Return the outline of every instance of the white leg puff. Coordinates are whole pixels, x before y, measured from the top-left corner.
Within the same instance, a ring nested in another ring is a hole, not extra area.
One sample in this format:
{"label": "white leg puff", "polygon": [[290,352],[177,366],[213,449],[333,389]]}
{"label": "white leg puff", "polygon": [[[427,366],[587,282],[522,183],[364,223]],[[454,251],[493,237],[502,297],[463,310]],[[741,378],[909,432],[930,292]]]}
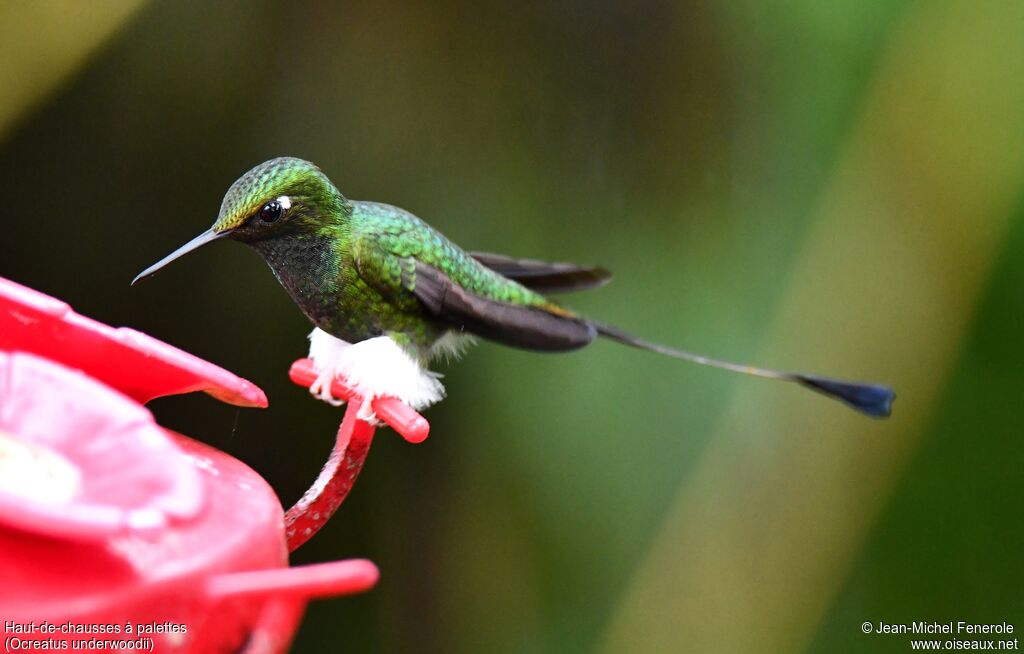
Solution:
{"label": "white leg puff", "polygon": [[445,390],[436,373],[426,370],[390,337],[382,336],[351,344],[316,328],[309,336],[311,344],[309,354],[319,374],[309,390],[313,395],[333,405],[344,403],[330,395],[331,383],[336,376],[341,376],[364,400],[359,413],[360,419],[373,420],[372,401],[377,397],[393,396],[416,410],[422,410],[444,398]]}

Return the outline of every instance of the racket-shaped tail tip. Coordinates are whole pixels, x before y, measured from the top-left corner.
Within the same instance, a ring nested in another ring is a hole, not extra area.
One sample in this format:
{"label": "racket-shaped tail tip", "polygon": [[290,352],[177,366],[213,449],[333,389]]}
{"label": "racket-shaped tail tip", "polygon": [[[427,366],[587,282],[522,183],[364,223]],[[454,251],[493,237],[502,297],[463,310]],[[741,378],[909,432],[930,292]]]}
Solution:
{"label": "racket-shaped tail tip", "polygon": [[739,373],[772,379],[797,382],[804,386],[834,399],[839,400],[863,414],[877,418],[889,417],[895,396],[894,391],[886,385],[853,382],[806,374],[801,374],[750,366],[712,358],[646,341],[612,326],[593,321],[592,326],[599,334],[623,344],[698,364],[710,366]]}
{"label": "racket-shaped tail tip", "polygon": [[890,416],[892,404],[895,398],[895,392],[887,385],[844,381],[811,375],[799,375],[795,378],[801,385],[843,402],[854,409],[869,416],[877,418],[885,418]]}

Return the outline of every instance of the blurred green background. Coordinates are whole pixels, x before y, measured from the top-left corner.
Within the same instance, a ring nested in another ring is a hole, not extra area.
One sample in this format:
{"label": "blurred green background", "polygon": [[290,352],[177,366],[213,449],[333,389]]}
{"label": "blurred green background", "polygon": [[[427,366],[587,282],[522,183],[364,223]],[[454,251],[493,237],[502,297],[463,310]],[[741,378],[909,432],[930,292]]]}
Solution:
{"label": "blurred green background", "polygon": [[891,421],[873,421],[794,388],[695,367],[602,342],[573,354],[545,356],[483,344],[445,371],[449,399],[430,411],[432,438],[416,447],[382,430],[354,492],[326,529],[293,557],[299,563],[365,555],[382,568],[381,585],[366,596],[314,603],[295,641],[294,652],[910,651],[909,636],[863,635],[861,622],[925,620],[1024,624],[1024,540],[1020,402],[1024,351],[1024,4],[1017,0],[478,3],[392,1],[377,3],[9,0],[0,5],[0,184],[4,199],[0,274],[66,300],[86,316],[141,329],[253,380],[269,393],[270,409],[237,411],[199,395],[160,400],[150,405],[161,423],[223,448],[265,475],[287,506],[311,483],[330,448],[340,412],[311,399],[285,377],[310,328],[256,255],[237,245],[215,244],[131,289],[134,274],[210,225],[228,184],[254,164],[281,154],[315,160],[349,197],[389,202],[410,209],[468,248],[605,265],[618,274],[612,286],[568,300],[573,307],[651,338],[721,357],[893,383],[899,395]]}

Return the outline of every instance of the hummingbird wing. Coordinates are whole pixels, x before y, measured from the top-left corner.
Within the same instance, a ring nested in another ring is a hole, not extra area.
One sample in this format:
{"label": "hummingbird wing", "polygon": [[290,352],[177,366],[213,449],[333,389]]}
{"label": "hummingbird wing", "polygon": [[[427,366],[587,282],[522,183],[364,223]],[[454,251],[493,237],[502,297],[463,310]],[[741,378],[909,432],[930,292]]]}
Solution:
{"label": "hummingbird wing", "polygon": [[[383,296],[390,303],[404,311],[419,311],[456,329],[511,346],[540,351],[562,351],[580,348],[594,340],[597,330],[585,319],[549,301],[539,294],[483,265],[410,213],[389,213],[386,222],[368,220],[352,236],[352,252],[359,277]],[[369,207],[379,215],[385,207]]]}
{"label": "hummingbird wing", "polygon": [[605,285],[612,279],[612,274],[604,268],[557,262],[552,263],[531,259],[521,259],[499,254],[480,252],[469,252],[471,256],[486,267],[535,291],[552,294],[587,290]]}
{"label": "hummingbird wing", "polygon": [[454,327],[503,344],[526,349],[544,351],[566,351],[580,348],[592,342],[597,334],[595,327],[586,320],[550,303],[542,305],[523,305],[500,301],[471,292],[454,281],[441,270],[418,260],[415,264],[415,284],[412,291],[415,296],[432,315],[449,323]]}

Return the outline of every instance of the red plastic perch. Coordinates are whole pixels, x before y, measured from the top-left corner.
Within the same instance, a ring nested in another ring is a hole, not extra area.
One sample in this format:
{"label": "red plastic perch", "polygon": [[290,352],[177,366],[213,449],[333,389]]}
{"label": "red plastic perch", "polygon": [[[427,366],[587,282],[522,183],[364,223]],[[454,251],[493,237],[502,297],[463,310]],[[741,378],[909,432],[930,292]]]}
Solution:
{"label": "red plastic perch", "polygon": [[[348,406],[338,431],[335,444],[330,456],[313,485],[285,515],[286,533],[289,550],[294,551],[316,533],[336,511],[347,495],[359,474],[369,450],[376,426],[357,418],[362,399],[341,380],[335,379],[331,389],[332,396],[348,401]],[[416,411],[394,398],[383,397],[374,399],[372,407],[378,418],[393,428],[409,442],[420,443],[429,435],[429,423]],[[289,375],[294,383],[308,388],[318,376],[310,359],[300,359],[292,365]]]}
{"label": "red plastic perch", "polygon": [[[429,436],[429,423],[416,411],[395,398],[389,397],[375,398],[372,404],[373,409],[379,419],[390,426],[410,443],[420,443]],[[317,374],[310,359],[300,359],[293,364],[289,373],[291,379],[294,383],[308,388],[315,381]],[[334,397],[343,399],[356,407],[361,403],[361,399],[353,401],[357,396],[354,390],[345,384],[343,380],[335,379],[330,390]]]}

